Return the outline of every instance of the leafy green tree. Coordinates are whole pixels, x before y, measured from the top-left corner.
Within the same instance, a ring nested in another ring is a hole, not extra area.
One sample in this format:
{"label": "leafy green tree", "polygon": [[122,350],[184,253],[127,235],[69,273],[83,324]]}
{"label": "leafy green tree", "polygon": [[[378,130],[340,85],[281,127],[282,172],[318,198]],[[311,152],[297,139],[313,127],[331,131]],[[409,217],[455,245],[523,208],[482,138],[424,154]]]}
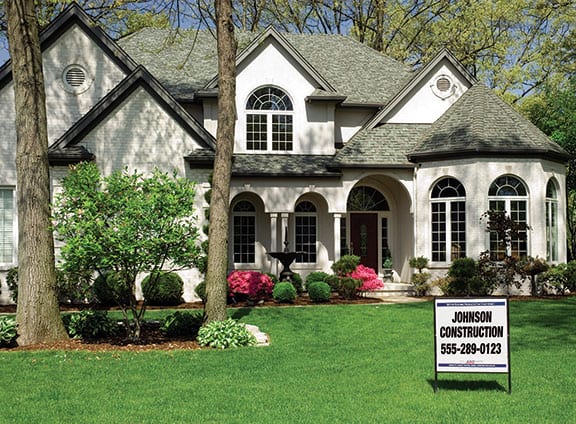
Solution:
{"label": "leafy green tree", "polygon": [[[174,270],[179,268],[195,266],[200,253],[199,234],[193,215],[195,194],[194,183],[156,170],[148,178],[136,172],[117,171],[106,177],[102,176],[94,163],[86,163],[72,167],[69,174],[62,180],[62,192],[56,197],[54,219],[57,236],[66,243],[61,249],[62,267],[67,272],[75,273],[85,270],[93,270],[102,275],[112,271],[121,277],[123,285],[130,288],[129,302],[119,302],[127,328],[131,329],[130,338],[137,340],[140,336],[142,319],[146,310],[146,300],[138,304],[136,298],[136,277],[144,272],[160,276],[159,270]],[[155,288],[154,282],[150,281],[148,287]]]}

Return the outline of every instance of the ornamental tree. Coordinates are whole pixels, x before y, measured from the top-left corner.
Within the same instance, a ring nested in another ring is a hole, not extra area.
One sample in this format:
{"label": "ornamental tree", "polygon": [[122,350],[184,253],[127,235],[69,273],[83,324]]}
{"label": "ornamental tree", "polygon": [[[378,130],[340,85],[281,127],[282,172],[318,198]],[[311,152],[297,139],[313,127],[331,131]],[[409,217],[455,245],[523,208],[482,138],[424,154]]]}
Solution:
{"label": "ornamental tree", "polygon": [[[195,192],[194,182],[155,170],[148,178],[137,172],[117,171],[106,177],[102,176],[94,163],[85,163],[71,167],[70,173],[62,180],[62,192],[55,198],[54,225],[58,238],[66,243],[60,251],[63,270],[73,274],[89,270],[100,276],[112,272],[121,277],[121,285],[130,288],[129,301],[116,300],[121,309],[131,340],[140,338],[142,320],[146,309],[146,292],[142,304],[136,301],[136,278],[141,272],[160,276],[159,270],[171,271],[196,266],[201,252],[198,239],[199,233],[193,216]],[[156,287],[156,281],[151,281],[147,287],[152,290]]]}

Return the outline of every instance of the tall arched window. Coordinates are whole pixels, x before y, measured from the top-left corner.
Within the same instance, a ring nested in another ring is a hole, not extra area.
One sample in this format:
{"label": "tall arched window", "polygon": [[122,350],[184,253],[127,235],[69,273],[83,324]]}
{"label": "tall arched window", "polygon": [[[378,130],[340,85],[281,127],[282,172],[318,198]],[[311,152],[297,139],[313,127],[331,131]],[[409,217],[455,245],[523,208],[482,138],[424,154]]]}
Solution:
{"label": "tall arched window", "polygon": [[317,210],[315,205],[309,201],[300,201],[295,208],[295,247],[297,252],[304,252],[296,258],[296,262],[301,263],[316,263],[316,257],[317,225]]}
{"label": "tall arched window", "polygon": [[432,189],[431,196],[432,238],[432,261],[437,262],[446,262],[465,257],[466,255],[466,220],[465,201],[466,193],[462,184],[455,178],[448,177],[442,179],[436,183]]}
{"label": "tall arched window", "polygon": [[255,263],[255,245],[256,211],[254,206],[250,201],[242,200],[235,204],[233,208],[233,257],[234,263]]}
{"label": "tall arched window", "polygon": [[291,151],[293,147],[293,108],[292,103],[288,95],[280,89],[275,87],[263,87],[251,94],[246,104],[246,150],[267,151],[269,148],[269,141],[271,141],[271,147],[272,151]]}
{"label": "tall arched window", "polygon": [[547,251],[547,261],[558,261],[558,191],[555,183],[552,179],[547,182],[546,197],[546,229]]}
{"label": "tall arched window", "polygon": [[[497,178],[491,185],[489,189],[489,210],[505,212],[515,222],[528,225],[528,218],[527,214],[528,206],[528,197],[527,190],[523,182],[514,176],[508,175],[504,175]],[[490,232],[490,254],[493,259],[498,260],[502,260],[507,256],[514,256],[520,258],[528,256],[527,230],[522,230],[512,237],[509,243],[499,238],[497,232]]]}

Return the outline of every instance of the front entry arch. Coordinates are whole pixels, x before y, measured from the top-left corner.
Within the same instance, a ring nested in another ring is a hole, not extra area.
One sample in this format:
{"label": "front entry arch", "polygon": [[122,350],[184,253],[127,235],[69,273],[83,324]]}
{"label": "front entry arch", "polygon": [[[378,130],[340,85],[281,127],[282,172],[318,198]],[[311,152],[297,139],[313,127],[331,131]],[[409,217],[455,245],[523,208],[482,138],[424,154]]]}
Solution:
{"label": "front entry arch", "polygon": [[387,199],[379,190],[369,186],[356,186],[350,193],[347,203],[347,207],[349,222],[348,244],[349,253],[360,257],[360,263],[381,273],[384,260],[391,257],[391,238],[389,233],[390,209]]}

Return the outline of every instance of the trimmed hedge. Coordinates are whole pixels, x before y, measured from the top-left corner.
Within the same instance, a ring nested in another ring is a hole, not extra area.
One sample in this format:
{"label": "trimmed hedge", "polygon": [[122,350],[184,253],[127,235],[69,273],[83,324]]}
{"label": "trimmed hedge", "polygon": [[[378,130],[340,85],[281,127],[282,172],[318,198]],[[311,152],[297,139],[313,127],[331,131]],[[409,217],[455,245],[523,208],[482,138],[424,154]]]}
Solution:
{"label": "trimmed hedge", "polygon": [[308,294],[311,301],[316,302],[327,302],[330,300],[331,292],[331,287],[326,283],[322,281],[312,281],[308,286]]}
{"label": "trimmed hedge", "polygon": [[183,303],[183,287],[184,285],[181,277],[177,273],[158,271],[160,272],[153,273],[144,278],[142,282],[142,291],[149,305],[168,306],[174,306]]}
{"label": "trimmed hedge", "polygon": [[273,291],[273,297],[276,302],[283,303],[292,303],[296,298],[297,293],[296,289],[292,283],[288,282],[279,282],[274,286]]}

